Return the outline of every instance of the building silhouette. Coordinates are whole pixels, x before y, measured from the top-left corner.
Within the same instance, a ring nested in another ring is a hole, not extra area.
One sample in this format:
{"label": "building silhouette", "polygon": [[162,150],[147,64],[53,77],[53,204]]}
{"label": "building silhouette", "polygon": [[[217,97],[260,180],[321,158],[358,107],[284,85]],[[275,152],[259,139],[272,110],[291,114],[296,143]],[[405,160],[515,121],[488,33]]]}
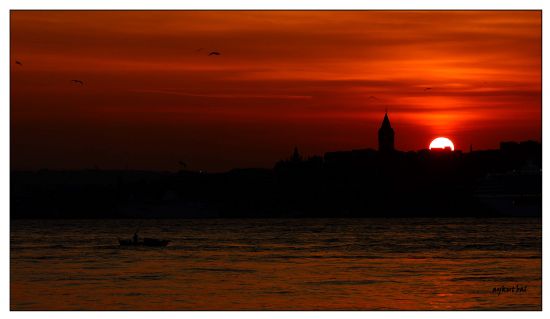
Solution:
{"label": "building silhouette", "polygon": [[378,131],[378,140],[379,146],[378,148],[380,152],[390,152],[394,151],[394,131],[391,126],[388,115],[386,111],[381,127]]}
{"label": "building silhouette", "polygon": [[301,162],[303,158],[302,157],[299,152],[297,146],[296,146],[290,158],[290,161],[293,162]]}

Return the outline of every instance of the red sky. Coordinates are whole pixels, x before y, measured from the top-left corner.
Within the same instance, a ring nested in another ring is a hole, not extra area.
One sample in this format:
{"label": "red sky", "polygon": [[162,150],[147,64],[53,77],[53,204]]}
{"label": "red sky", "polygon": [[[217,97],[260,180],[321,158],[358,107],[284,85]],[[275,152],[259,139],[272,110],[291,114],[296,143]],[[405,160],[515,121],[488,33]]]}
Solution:
{"label": "red sky", "polygon": [[[75,169],[86,168],[177,169],[179,160],[187,161],[189,169],[223,170],[235,167],[271,167],[277,160],[289,156],[296,144],[305,155],[322,154],[327,151],[377,147],[377,131],[387,106],[395,135],[395,146],[402,151],[426,148],[434,137],[451,137],[457,149],[497,148],[501,140],[541,140],[541,11],[15,11],[11,11],[11,164],[13,169]],[[85,86],[72,85],[71,79],[84,80]],[[221,56],[208,56],[209,51],[220,51]]]}

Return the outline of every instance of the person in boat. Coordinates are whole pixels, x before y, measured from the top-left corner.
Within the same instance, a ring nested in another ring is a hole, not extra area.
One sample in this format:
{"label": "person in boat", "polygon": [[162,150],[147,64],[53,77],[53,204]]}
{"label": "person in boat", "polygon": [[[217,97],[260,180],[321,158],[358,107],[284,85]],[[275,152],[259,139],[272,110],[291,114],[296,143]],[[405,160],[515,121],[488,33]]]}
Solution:
{"label": "person in boat", "polygon": [[133,243],[136,244],[137,244],[139,239],[138,232],[139,231],[136,231],[133,236]]}

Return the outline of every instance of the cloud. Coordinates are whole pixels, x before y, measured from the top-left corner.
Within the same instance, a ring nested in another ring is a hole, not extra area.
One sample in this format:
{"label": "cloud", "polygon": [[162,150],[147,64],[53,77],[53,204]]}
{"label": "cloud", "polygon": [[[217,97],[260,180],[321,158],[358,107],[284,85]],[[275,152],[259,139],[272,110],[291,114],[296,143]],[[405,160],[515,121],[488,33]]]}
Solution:
{"label": "cloud", "polygon": [[241,93],[231,94],[207,93],[203,94],[186,92],[174,90],[161,90],[139,89],[131,90],[131,92],[144,93],[162,94],[182,96],[195,97],[213,98],[224,99],[311,99],[313,96],[303,95],[270,95],[248,94],[239,94]]}

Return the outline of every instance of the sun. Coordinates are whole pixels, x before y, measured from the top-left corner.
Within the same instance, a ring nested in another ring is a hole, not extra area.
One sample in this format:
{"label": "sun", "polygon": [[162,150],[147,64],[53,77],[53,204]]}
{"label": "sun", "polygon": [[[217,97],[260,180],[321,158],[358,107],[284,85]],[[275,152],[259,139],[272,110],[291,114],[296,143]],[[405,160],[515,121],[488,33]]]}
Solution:
{"label": "sun", "polygon": [[449,149],[453,151],[455,150],[454,145],[450,139],[443,137],[438,137],[433,140],[430,144],[429,148],[430,150],[435,149],[442,150]]}

